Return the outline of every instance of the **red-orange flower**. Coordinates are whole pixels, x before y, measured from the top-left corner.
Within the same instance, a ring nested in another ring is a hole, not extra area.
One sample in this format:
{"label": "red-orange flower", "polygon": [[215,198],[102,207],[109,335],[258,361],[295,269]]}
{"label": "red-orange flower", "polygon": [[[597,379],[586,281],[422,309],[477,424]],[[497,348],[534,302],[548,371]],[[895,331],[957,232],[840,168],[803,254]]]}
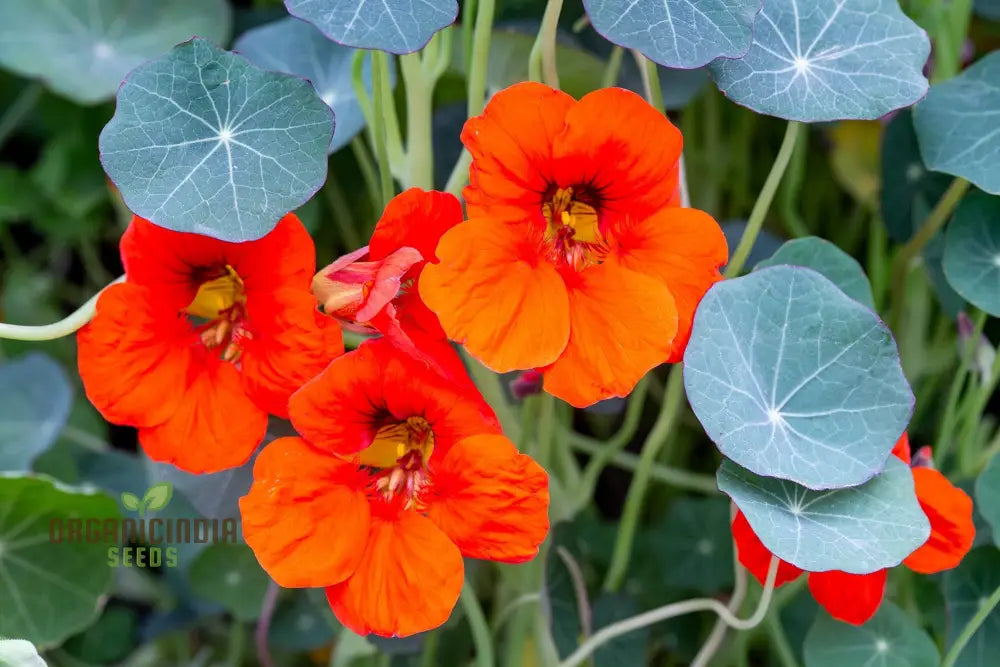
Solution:
{"label": "red-orange flower", "polygon": [[120,242],[126,280],[103,291],[98,300],[94,319],[78,333],[78,367],[89,399],[108,421],[138,427],[140,444],[152,459],[169,463],[193,473],[213,472],[246,463],[264,436],[268,414],[287,417],[289,395],[343,351],[340,329],[318,313],[308,287],[315,267],[312,240],[296,216],[289,214],[265,238],[245,243],[229,243],[200,235],[170,231],[135,216]]}
{"label": "red-orange flower", "polygon": [[461,137],[473,156],[469,185],[464,192],[470,220],[447,230],[436,249],[439,261],[428,263],[420,277],[420,295],[438,316],[446,333],[486,365],[499,372],[536,367],[545,372],[544,389],[578,407],[609,397],[626,395],[649,369],[663,362],[680,360],[688,338],[695,307],[707,289],[720,278],[718,269],[727,259],[726,242],[715,220],[701,211],[678,207],[678,164],[682,143],[678,129],[635,94],[621,89],[602,89],[577,100],[539,83],[522,83],[495,94],[482,115],[468,120]]}
{"label": "red-orange flower", "polygon": [[327,597],[339,621],[359,634],[405,636],[431,629],[446,621],[459,596],[463,580],[463,556],[517,563],[534,557],[548,530],[547,473],[504,438],[481,398],[464,384],[455,384],[383,339],[369,341],[340,358],[291,398],[291,419],[304,438],[283,438],[266,446],[255,462],[253,486],[240,503],[245,539],[275,582],[287,587],[326,587]]}
{"label": "red-orange flower", "polygon": [[[917,573],[932,574],[956,567],[971,548],[975,533],[972,515],[973,501],[938,471],[928,467],[912,468],[918,502],[930,521],[931,533],[927,541],[902,562]],[[882,601],[888,571],[884,569],[873,573],[861,575],[838,571],[808,573],[808,584],[813,597],[834,618],[856,625],[862,625],[875,614]],[[742,513],[738,513],[731,525],[741,564],[763,584],[765,580],[772,555],[759,539]],[[780,560],[775,585],[779,586],[800,576],[804,570]],[[904,432],[892,453],[910,464],[910,449],[908,437]]]}

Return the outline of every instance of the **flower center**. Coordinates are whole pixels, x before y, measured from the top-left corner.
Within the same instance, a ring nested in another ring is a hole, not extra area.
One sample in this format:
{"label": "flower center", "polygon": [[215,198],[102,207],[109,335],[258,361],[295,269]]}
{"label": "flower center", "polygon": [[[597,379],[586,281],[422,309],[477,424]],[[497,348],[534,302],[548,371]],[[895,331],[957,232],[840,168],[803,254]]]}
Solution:
{"label": "flower center", "polygon": [[243,281],[231,266],[226,265],[224,274],[201,284],[194,299],[185,310],[188,315],[205,321],[197,327],[203,344],[210,349],[220,347],[224,361],[237,361],[242,351],[243,343],[252,336],[246,327],[246,298]]}
{"label": "flower center", "polygon": [[421,507],[420,494],[429,483],[427,465],[434,448],[434,434],[428,422],[421,417],[409,417],[404,421],[385,426],[378,430],[371,444],[359,454],[359,464],[379,470],[375,485],[376,490],[389,500],[399,495],[405,496],[405,508]]}
{"label": "flower center", "polygon": [[600,230],[597,209],[591,203],[587,203],[573,187],[557,189],[542,205],[542,213],[547,223],[545,239],[550,245],[550,256],[555,260],[566,264],[576,269],[599,263],[605,255],[604,240]]}

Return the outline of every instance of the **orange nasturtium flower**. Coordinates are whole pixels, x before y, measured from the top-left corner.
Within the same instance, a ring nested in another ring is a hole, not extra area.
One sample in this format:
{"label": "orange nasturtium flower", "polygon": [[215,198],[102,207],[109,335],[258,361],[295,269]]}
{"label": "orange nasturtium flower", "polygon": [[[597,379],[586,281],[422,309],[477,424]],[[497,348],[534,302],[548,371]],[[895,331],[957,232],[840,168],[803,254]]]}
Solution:
{"label": "orange nasturtium flower", "polygon": [[[928,462],[929,458],[919,455],[913,459],[917,464],[912,470],[917,498],[931,525],[931,532],[927,541],[902,562],[916,573],[933,574],[956,567],[970,549],[975,536],[972,499],[937,470],[919,464]],[[813,597],[833,617],[850,624],[861,625],[875,614],[882,601],[887,577],[887,569],[861,575],[840,571],[808,572],[808,584]],[[732,529],[740,561],[763,585],[772,555],[761,542],[742,513],[738,513],[733,522]],[[780,560],[775,585],[779,586],[800,577],[804,570]],[[911,460],[908,436],[904,432],[892,453],[909,465]]]}
{"label": "orange nasturtium flower", "polygon": [[445,232],[436,250],[439,261],[428,263],[420,278],[420,295],[438,316],[446,333],[489,367],[499,372],[537,368],[544,373],[544,389],[578,407],[614,396],[626,396],[645,373],[660,363],[680,360],[689,335],[694,311],[707,289],[720,278],[718,269],[727,259],[726,241],[717,223],[702,211],[678,207],[678,165],[683,141],[678,130],[637,95],[621,89],[602,89],[577,100],[539,83],[521,83],[495,94],[482,115],[467,121],[461,137],[473,157],[469,184],[464,193],[470,219]]}
{"label": "orange nasturtium flower", "polygon": [[138,427],[140,443],[149,457],[194,473],[214,472],[246,463],[265,435],[268,414],[287,418],[289,395],[344,351],[339,327],[317,311],[308,287],[315,269],[313,242],[299,220],[290,213],[268,235],[256,241],[231,243],[196,234],[171,231],[134,216],[120,243],[126,280],[101,292],[94,319],[78,332],[78,365],[88,398],[109,422]]}
{"label": "orange nasturtium flower", "polygon": [[324,587],[337,619],[359,634],[406,636],[437,627],[449,618],[463,584],[463,556],[515,563],[533,559],[548,530],[548,479],[545,471],[503,436],[488,406],[469,384],[448,379],[383,338],[369,341],[331,363],[325,371],[294,394],[290,402],[291,420],[303,438],[282,438],[267,445],[255,461],[253,486],[240,502],[245,539],[270,577],[284,587]]}

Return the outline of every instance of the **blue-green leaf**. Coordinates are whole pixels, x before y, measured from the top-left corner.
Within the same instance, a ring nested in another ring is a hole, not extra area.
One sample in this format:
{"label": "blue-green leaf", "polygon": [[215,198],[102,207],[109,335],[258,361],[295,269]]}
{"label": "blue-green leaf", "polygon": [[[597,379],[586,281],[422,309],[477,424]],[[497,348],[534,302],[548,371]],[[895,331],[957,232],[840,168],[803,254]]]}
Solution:
{"label": "blue-green leaf", "polygon": [[831,281],[848,296],[874,310],[875,306],[870,283],[861,266],[856,260],[832,243],[817,237],[806,237],[786,242],[769,258],[757,264],[756,269],[779,265],[791,265],[813,269]]}
{"label": "blue-green leaf", "polygon": [[814,491],[785,480],[758,476],[724,459],[717,475],[719,489],[728,495],[742,512],[761,541],[774,555],[804,570],[814,572],[838,570],[856,574],[865,574],[896,565],[926,541],[930,533],[930,525],[916,498],[912,474],[908,466],[894,457],[889,458],[882,473],[861,486],[825,491]]}
{"label": "blue-green leaf", "polygon": [[724,455],[757,474],[789,479],[815,490],[858,485],[879,472],[910,418],[914,399],[900,365],[898,352],[889,330],[870,309],[848,297],[830,281],[808,268],[776,266],[716,284],[704,297],[696,313],[691,339],[684,356],[684,379],[689,402],[706,431]]}
{"label": "blue-green leaf", "polygon": [[812,122],[846,119],[876,119],[895,109],[911,105],[926,94],[928,82],[921,72],[931,49],[925,32],[903,14],[896,0],[767,0],[754,25],[754,39],[747,56],[738,60],[720,59],[711,64],[711,71],[719,88],[735,102],[758,112],[792,120]]}
{"label": "blue-green leaf", "polygon": [[258,239],[275,227],[281,217],[310,199],[326,179],[327,151],[333,132],[332,112],[305,79],[259,69],[242,57],[222,50],[207,41],[198,38],[177,46],[168,54],[132,70],[119,92],[116,114],[100,134],[101,157],[105,170],[120,190],[127,206],[135,213],[169,229],[202,234],[233,242]]}
{"label": "blue-green leaf", "polygon": [[0,65],[28,77],[39,77],[56,92],[82,104],[92,104],[112,97],[127,73],[144,62],[165,52],[179,42],[197,35],[222,43],[229,35],[231,19],[229,5],[225,0],[73,0],[42,0],[5,3],[3,20],[0,24]]}
{"label": "blue-green leaf", "polygon": [[[948,617],[948,646],[952,644],[989,596],[1000,586],[1000,552],[994,546],[982,546],[971,551],[957,568],[944,573],[944,592]],[[1000,651],[1000,606],[990,613],[959,655],[953,667],[996,667],[996,657]]]}
{"label": "blue-green leaf", "polygon": [[983,17],[996,21],[1000,21],[1000,0],[975,0],[974,6],[976,13]]}
{"label": "blue-green leaf", "polygon": [[[636,569],[642,570],[647,576],[660,578],[673,589],[711,595],[733,587],[733,546],[730,525],[730,504],[722,497],[706,498],[681,498],[672,502],[664,521],[653,525],[649,531],[641,535],[649,553],[658,555],[656,559],[648,563],[636,563]],[[662,567],[663,562],[670,563],[670,567]]]}
{"label": "blue-green leaf", "polygon": [[950,285],[964,298],[977,307],[995,316],[1000,316],[1000,198],[979,193],[973,193],[965,198],[958,207],[946,233],[944,252],[944,271]]}
{"label": "blue-green leaf", "polygon": [[435,33],[453,23],[458,15],[458,0],[285,0],[286,7],[292,15],[312,23],[331,39],[346,46],[368,49],[375,49],[400,54],[413,52],[423,47]]}
{"label": "blue-green leaf", "polygon": [[754,19],[761,7],[761,0],[583,0],[593,28],[608,40],[626,48],[637,49],[653,61],[672,68],[693,69],[720,57],[732,58],[744,55],[751,44]]}
{"label": "blue-green leaf", "polygon": [[[354,90],[352,76],[352,60],[356,51],[330,41],[318,30],[308,23],[290,17],[246,31],[235,43],[234,50],[242,54],[259,67],[300,76],[311,81],[321,99],[333,109],[336,119],[336,128],[329,149],[331,153],[343,147],[364,128],[365,120]],[[366,87],[371,95],[370,57],[366,57],[364,77]],[[390,83],[395,86],[395,67],[390,59]]]}
{"label": "blue-green leaf", "polygon": [[61,366],[48,357],[40,353],[30,353],[23,357],[0,364],[0,471],[29,471],[33,461],[53,444],[68,419],[72,397],[72,391],[68,380]]}
{"label": "blue-green leaf", "polygon": [[881,604],[877,613],[861,627],[836,621],[826,613],[819,613],[805,640],[804,647],[805,667],[844,667],[850,665],[864,665],[886,667],[938,667],[940,663],[940,654],[934,642],[914,621],[895,605],[886,601]]}
{"label": "blue-green leaf", "polygon": [[990,526],[994,540],[1000,547],[1000,456],[994,455],[976,480],[975,487],[975,498],[977,511]]}
{"label": "blue-green leaf", "polygon": [[954,78],[932,86],[926,98],[914,108],[914,123],[924,161],[930,169],[965,178],[983,190],[995,194],[1000,194],[1000,50],[987,55]]}
{"label": "blue-green leaf", "polygon": [[192,588],[198,595],[223,605],[240,620],[254,620],[260,615],[261,603],[271,579],[262,569],[252,551],[243,543],[218,543],[207,546],[191,563],[188,572]]}

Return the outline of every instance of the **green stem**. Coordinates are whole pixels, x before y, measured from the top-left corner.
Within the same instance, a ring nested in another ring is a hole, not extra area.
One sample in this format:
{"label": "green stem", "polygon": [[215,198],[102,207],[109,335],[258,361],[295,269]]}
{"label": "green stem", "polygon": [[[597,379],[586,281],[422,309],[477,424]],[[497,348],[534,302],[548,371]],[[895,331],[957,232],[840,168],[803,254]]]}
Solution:
{"label": "green stem", "polygon": [[460,601],[469,623],[475,648],[475,664],[479,667],[493,667],[494,661],[492,642],[490,631],[485,616],[473,589],[467,578],[461,592]]}
{"label": "green stem", "polygon": [[473,32],[473,27],[474,23],[473,16],[478,16],[477,10],[478,0],[466,0],[462,8],[461,23],[463,47],[463,54],[466,66],[466,71],[469,71],[472,61],[473,45],[474,41]]}
{"label": "green stem", "polygon": [[378,170],[369,150],[361,136],[356,136],[351,141],[351,148],[369,194],[377,218],[381,210],[381,192],[380,188]]}
{"label": "green stem", "polygon": [[462,350],[463,357],[470,376],[481,393],[496,414],[505,435],[514,442],[519,442],[521,435],[521,428],[515,411],[507,399],[505,391],[499,376]]}
{"label": "green stem", "polygon": [[43,85],[38,82],[31,82],[24,87],[13,102],[9,105],[0,118],[0,147],[4,144],[9,136],[20,124],[36,105],[44,89]]}
{"label": "green stem", "polygon": [[227,667],[238,667],[243,664],[243,660],[246,646],[246,630],[242,622],[234,620],[230,627],[229,634],[229,638],[226,662]]}
{"label": "green stem", "polygon": [[943,464],[950,450],[953,440],[953,433],[956,426],[959,402],[975,352],[983,332],[988,315],[982,311],[978,311],[974,319],[974,330],[972,336],[963,349],[959,368],[953,377],[946,402],[938,437],[933,450],[939,466]]}
{"label": "green stem", "polygon": [[632,52],[640,73],[644,91],[647,102],[657,110],[661,114],[665,113],[662,91],[659,80],[656,63],[646,58],[637,50],[633,50]]}
{"label": "green stem", "polygon": [[724,277],[729,278],[737,276],[743,268],[746,261],[756,240],[794,150],[802,125],[795,121],[789,121],[781,146],[761,191],[752,209],[743,234],[725,270]]}
{"label": "green stem", "polygon": [[985,378],[975,391],[972,401],[968,402],[964,416],[964,425],[957,442],[961,443],[959,453],[959,470],[962,475],[972,475],[976,471],[970,470],[972,463],[978,460],[980,440],[976,439],[977,432],[981,425],[983,413],[1000,380],[1000,352],[994,358],[989,371],[989,377]]}
{"label": "green stem", "polygon": [[963,649],[993,610],[1000,602],[1000,587],[998,587],[980,607],[976,613],[967,623],[949,650],[941,667],[954,667]]}
{"label": "green stem", "polygon": [[574,667],[580,664],[599,647],[619,636],[680,615],[702,611],[713,611],[731,628],[739,630],[749,630],[760,624],[766,616],[773,594],[779,562],[778,557],[772,556],[770,561],[764,588],[756,609],[748,619],[737,618],[730,609],[714,598],[698,598],[669,604],[609,625],[604,627],[580,645],[576,651],[558,665],[560,667]]}
{"label": "green stem", "polygon": [[388,106],[392,105],[392,100],[385,93],[388,86],[383,84],[383,78],[388,78],[388,61],[385,53],[375,50],[372,54],[372,70],[375,124],[373,128],[376,157],[378,161],[380,182],[380,210],[385,207],[392,198],[394,193],[390,160],[387,145]]}
{"label": "green stem", "polygon": [[605,88],[616,86],[623,61],[624,51],[623,47],[615,45],[612,50],[609,57],[602,80],[601,87]]}
{"label": "green stem", "polygon": [[[425,74],[420,53],[411,53],[399,57],[400,66],[405,85],[407,112],[405,174],[403,188],[416,187],[427,190],[433,188],[432,103],[432,99],[435,80]],[[441,48],[438,43],[434,48]],[[440,39],[436,35],[434,40]]]}
{"label": "green stem", "polygon": [[[90,321],[96,311],[96,306],[100,293],[91,298],[70,315],[59,321],[48,325],[36,326],[15,325],[0,323],[0,339],[7,339],[29,341],[38,341],[51,340],[71,335]],[[111,282],[107,287],[124,281],[126,277],[123,275]]]}
{"label": "green stem", "polygon": [[[676,488],[697,493],[712,494],[718,493],[715,476],[696,473],[653,462],[650,469],[650,478]],[[625,470],[636,471],[641,464],[641,457],[630,453],[611,450],[610,454],[605,453],[610,449],[609,445],[596,443],[590,439],[581,438],[572,441],[572,446],[579,451],[589,454],[593,457],[584,474],[586,479],[591,470],[590,466],[600,459],[600,465],[598,471],[610,464]],[[592,492],[585,497],[589,499]]]}
{"label": "green stem", "polygon": [[905,307],[907,274],[911,263],[944,226],[970,186],[969,182],[961,178],[955,178],[913,237],[906,243],[896,256],[893,263],[891,290],[893,301],[891,328],[896,329],[900,323]]}
{"label": "green stem", "polygon": [[437,667],[438,663],[437,658],[437,653],[440,637],[440,631],[432,631],[427,633],[421,653],[420,667]]}
{"label": "green stem", "polygon": [[798,667],[797,659],[782,626],[779,614],[773,613],[768,615],[765,621],[765,626],[767,630],[771,645],[778,658],[781,667]]}
{"label": "green stem", "polygon": [[472,41],[472,60],[468,67],[467,106],[468,117],[474,117],[481,113],[485,105],[486,83],[491,35],[495,8],[495,0],[479,0]]}
{"label": "green stem", "polygon": [[529,54],[528,69],[529,81],[541,81],[554,88],[559,88],[559,81],[556,60],[556,39],[559,18],[564,0],[548,0],[543,16],[541,25],[535,41]]}
{"label": "green stem", "polygon": [[671,368],[665,396],[659,415],[643,445],[637,469],[627,495],[610,565],[603,585],[604,591],[615,592],[620,588],[625,577],[639,521],[645,494],[652,474],[652,468],[661,449],[666,443],[677,420],[684,397],[683,386],[682,366],[678,364]]}
{"label": "green stem", "polygon": [[797,142],[791,158],[788,170],[778,194],[778,202],[780,213],[786,228],[790,235],[794,237],[803,237],[809,235],[809,231],[798,209],[798,204],[805,179],[805,175],[808,152],[808,141]]}
{"label": "green stem", "polygon": [[352,250],[361,247],[363,243],[358,231],[355,227],[352,213],[345,196],[335,178],[329,177],[323,187],[323,194],[328,204],[335,223],[340,233],[341,238],[346,245],[348,250]]}

